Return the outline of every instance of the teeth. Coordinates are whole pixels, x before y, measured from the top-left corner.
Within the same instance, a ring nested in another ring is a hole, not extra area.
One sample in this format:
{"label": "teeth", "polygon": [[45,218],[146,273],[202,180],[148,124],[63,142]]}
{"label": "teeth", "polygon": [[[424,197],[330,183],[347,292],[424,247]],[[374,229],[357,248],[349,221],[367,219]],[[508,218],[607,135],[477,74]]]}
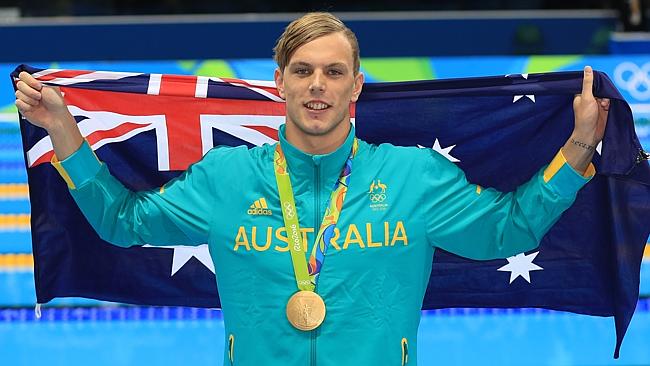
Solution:
{"label": "teeth", "polygon": [[321,103],[317,103],[309,102],[311,103],[307,103],[306,106],[311,109],[318,110],[322,110],[327,108],[328,106],[327,104]]}

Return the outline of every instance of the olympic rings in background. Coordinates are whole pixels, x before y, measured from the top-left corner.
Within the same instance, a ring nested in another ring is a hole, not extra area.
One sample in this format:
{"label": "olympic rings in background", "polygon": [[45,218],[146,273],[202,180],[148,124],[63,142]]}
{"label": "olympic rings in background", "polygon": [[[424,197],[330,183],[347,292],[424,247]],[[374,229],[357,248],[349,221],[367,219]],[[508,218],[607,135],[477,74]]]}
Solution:
{"label": "olympic rings in background", "polygon": [[636,63],[630,62],[622,62],[615,68],[614,75],[614,80],[619,87],[628,92],[634,98],[642,101],[645,100],[650,99],[650,62],[645,63],[640,68]]}

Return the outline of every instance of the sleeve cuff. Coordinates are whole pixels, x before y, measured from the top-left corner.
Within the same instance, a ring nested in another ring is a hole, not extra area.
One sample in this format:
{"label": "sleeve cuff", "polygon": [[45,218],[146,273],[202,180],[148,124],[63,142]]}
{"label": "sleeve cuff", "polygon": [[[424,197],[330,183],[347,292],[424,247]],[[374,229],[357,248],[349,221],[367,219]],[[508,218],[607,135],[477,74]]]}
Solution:
{"label": "sleeve cuff", "polygon": [[97,157],[86,140],[84,141],[78,150],[62,161],[59,161],[55,154],[52,159],[51,163],[65,181],[69,189],[75,189],[93,178],[99,171],[102,165],[101,161]]}
{"label": "sleeve cuff", "polygon": [[579,173],[568,163],[561,150],[560,150],[544,171],[543,176],[544,182],[554,187],[556,191],[561,195],[572,195],[589,181],[596,173],[594,165],[590,163],[583,176]]}

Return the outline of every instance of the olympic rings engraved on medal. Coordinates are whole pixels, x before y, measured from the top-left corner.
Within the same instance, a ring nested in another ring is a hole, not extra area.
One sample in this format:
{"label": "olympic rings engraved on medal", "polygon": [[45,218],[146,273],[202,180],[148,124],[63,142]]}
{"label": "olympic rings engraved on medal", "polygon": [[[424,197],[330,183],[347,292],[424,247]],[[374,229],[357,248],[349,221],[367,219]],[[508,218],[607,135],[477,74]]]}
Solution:
{"label": "olympic rings engraved on medal", "polygon": [[288,219],[293,219],[295,216],[295,212],[293,206],[288,202],[284,202],[283,206],[285,214],[286,215]]}
{"label": "olympic rings engraved on medal", "polygon": [[650,99],[650,62],[645,63],[640,67],[635,63],[627,61],[618,64],[614,72],[614,79],[617,85],[629,92],[632,97],[639,100],[645,100]]}
{"label": "olympic rings engraved on medal", "polygon": [[386,198],[386,194],[382,193],[372,193],[371,192],[370,197],[371,202],[375,203],[379,203],[384,201]]}

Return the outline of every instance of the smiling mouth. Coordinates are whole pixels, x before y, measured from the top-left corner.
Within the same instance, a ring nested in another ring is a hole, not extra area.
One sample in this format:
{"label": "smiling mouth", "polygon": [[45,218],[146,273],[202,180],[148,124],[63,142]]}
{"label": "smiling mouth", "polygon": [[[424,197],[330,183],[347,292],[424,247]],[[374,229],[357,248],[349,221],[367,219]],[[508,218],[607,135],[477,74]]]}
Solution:
{"label": "smiling mouth", "polygon": [[313,111],[321,111],[329,108],[330,106],[327,104],[320,102],[308,102],[304,104],[305,107]]}

